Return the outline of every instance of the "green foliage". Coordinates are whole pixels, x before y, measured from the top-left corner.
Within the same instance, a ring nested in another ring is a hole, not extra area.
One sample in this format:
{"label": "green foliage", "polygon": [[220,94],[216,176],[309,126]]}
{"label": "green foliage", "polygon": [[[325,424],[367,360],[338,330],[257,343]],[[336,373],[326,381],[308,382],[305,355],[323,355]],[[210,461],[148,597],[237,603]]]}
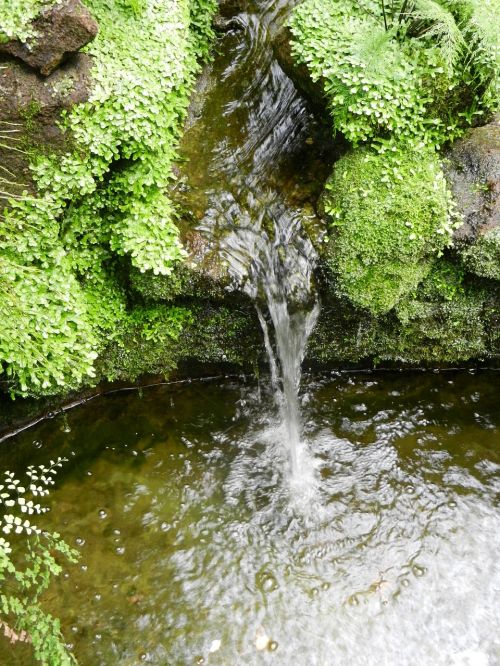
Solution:
{"label": "green foliage", "polygon": [[32,643],[34,657],[44,665],[70,666],[77,663],[65,646],[58,620],[44,611],[40,601],[41,594],[49,587],[52,577],[60,575],[62,568],[58,561],[61,557],[70,562],[77,562],[78,553],[67,545],[59,534],[43,531],[28,517],[45,513],[48,509],[40,505],[37,498],[46,496],[49,492],[48,488],[53,485],[57,468],[62,466],[64,459],[59,458],[48,466],[29,467],[26,473],[26,482],[24,486],[11,472],[6,471],[0,486],[0,528],[3,535],[0,539],[0,627],[13,644],[19,641]]}
{"label": "green foliage", "polygon": [[[459,4],[421,0],[399,4],[370,1],[358,3],[347,0],[306,0],[295,9],[291,21],[293,53],[298,62],[307,65],[313,80],[322,80],[328,99],[335,129],[340,131],[354,144],[397,133],[399,138],[436,147],[458,135],[465,120],[495,108],[499,101],[490,91],[498,85],[498,45],[493,44],[493,30],[484,18],[486,5],[490,7],[489,20],[498,23],[498,6],[495,12],[488,0],[463,3],[461,11]],[[445,103],[450,91],[459,86],[463,89],[454,109]],[[440,94],[443,100],[435,100],[436,94]]]}
{"label": "green foliage", "polygon": [[87,0],[86,4],[99,22],[99,36],[85,48],[94,59],[90,100],[73,108],[63,119],[73,150],[64,154],[31,154],[31,168],[37,187],[37,196],[19,196],[4,212],[0,235],[0,313],[11,312],[0,324],[0,367],[11,380],[13,393],[55,394],[92,378],[95,356],[118,334],[127,318],[127,302],[119,277],[119,257],[125,257],[139,270],[168,276],[185,255],[178,237],[173,206],[167,195],[178,141],[201,56],[206,57],[213,33],[210,26],[216,0]]}
{"label": "green foliage", "polygon": [[182,307],[172,307],[168,308],[162,307],[136,307],[127,320],[126,326],[122,334],[122,336],[127,334],[131,330],[136,329],[142,339],[160,344],[164,343],[170,339],[177,340],[182,332],[186,324],[192,323],[192,314],[190,310]]}
{"label": "green foliage", "polygon": [[477,116],[490,113],[498,106],[498,44],[493,35],[499,16],[493,0],[403,0],[389,3],[384,0],[305,0],[293,11],[291,23],[293,53],[297,61],[306,65],[313,80],[322,82],[329,104],[334,131],[341,131],[356,150],[337,163],[324,195],[325,212],[332,217],[333,238],[330,244],[330,264],[336,274],[339,293],[377,316],[388,312],[412,292],[428,274],[434,258],[451,242],[455,214],[437,155],[441,146],[457,137]]}
{"label": "green foliage", "polygon": [[[313,80],[323,79],[335,129],[340,131],[355,145],[384,133],[397,131],[408,137],[421,133],[428,97],[421,88],[421,69],[413,65],[412,58],[390,32],[385,31],[383,25],[378,25],[371,17],[352,6],[352,15],[346,16],[347,8],[346,3],[336,2],[327,3],[322,0],[309,0],[299,6],[293,15],[292,30],[295,39],[292,44],[294,57],[308,66]],[[441,76],[444,71],[435,58],[434,67]]]}
{"label": "green foliage", "polygon": [[56,3],[57,0],[0,0],[0,42],[12,39],[18,39],[25,42],[37,38],[30,23],[44,7],[48,7]]}
{"label": "green foliage", "polygon": [[479,236],[475,243],[464,248],[461,253],[462,258],[467,269],[480,276],[493,279],[500,280],[500,227],[497,227]]}
{"label": "green foliage", "polygon": [[329,262],[337,277],[338,290],[358,306],[366,308],[375,314],[382,314],[393,308],[403,295],[415,289],[428,272],[433,257],[449,244],[452,227],[449,196],[439,163],[432,151],[413,153],[409,151],[396,153],[389,159],[367,149],[359,149],[343,158],[336,164],[333,175],[327,184],[325,196],[325,210],[332,218],[334,227]]}
{"label": "green foliage", "polygon": [[83,377],[93,375],[93,361],[97,355],[95,351],[96,337],[87,319],[85,298],[75,276],[62,265],[57,270],[51,266],[44,269],[17,263],[5,257],[0,263],[0,357],[8,377],[15,377],[20,391],[37,390],[41,392],[52,391],[64,385],[73,386],[82,381]]}
{"label": "green foliage", "polygon": [[468,47],[462,71],[462,75],[473,89],[482,93],[482,102],[485,107],[494,110],[498,110],[500,97],[500,39],[498,29],[500,18],[500,7],[497,0],[469,0],[469,2],[456,3],[460,10],[457,14],[457,20],[463,22],[465,36]]}
{"label": "green foliage", "polygon": [[203,305],[195,304],[189,309],[157,305],[136,309],[130,319],[124,324],[119,336],[112,341],[97,361],[98,372],[113,380],[131,380],[145,374],[168,376],[181,361],[190,361],[219,364],[223,362],[233,363],[246,368],[252,367],[262,350],[259,337],[256,333],[258,326],[253,308],[215,307],[208,303]]}

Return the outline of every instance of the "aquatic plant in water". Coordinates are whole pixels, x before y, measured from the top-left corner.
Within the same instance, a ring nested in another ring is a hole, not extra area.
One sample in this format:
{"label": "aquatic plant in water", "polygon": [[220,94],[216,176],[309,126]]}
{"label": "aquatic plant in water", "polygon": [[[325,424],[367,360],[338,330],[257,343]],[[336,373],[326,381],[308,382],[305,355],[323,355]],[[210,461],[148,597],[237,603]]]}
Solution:
{"label": "aquatic plant in water", "polygon": [[50,585],[51,579],[62,572],[60,557],[69,562],[77,562],[78,552],[71,548],[57,532],[43,531],[32,519],[49,511],[38,500],[48,495],[58,469],[67,460],[59,457],[48,465],[28,466],[25,482],[20,481],[13,472],[6,471],[0,486],[0,572],[1,591],[0,596],[0,632],[12,643],[28,643],[32,644],[34,657],[45,665],[69,666],[77,662],[67,648],[61,634],[59,620],[43,609],[40,598]]}

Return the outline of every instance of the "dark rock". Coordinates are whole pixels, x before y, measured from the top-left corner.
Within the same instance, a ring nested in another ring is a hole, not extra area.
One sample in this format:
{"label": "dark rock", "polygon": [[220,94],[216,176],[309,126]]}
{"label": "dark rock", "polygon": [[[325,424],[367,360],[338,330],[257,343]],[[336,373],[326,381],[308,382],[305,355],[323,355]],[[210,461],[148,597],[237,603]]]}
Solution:
{"label": "dark rock", "polygon": [[460,213],[464,219],[464,223],[455,233],[455,238],[459,244],[470,244],[481,236],[500,226],[500,118],[498,115],[491,123],[472,129],[461,139],[454,143],[446,156],[445,172]]}
{"label": "dark rock", "polygon": [[229,18],[247,10],[249,5],[249,0],[219,0],[219,8],[218,12],[219,16]]}
{"label": "dark rock", "polygon": [[0,43],[0,53],[4,53],[20,59],[43,75],[48,76],[69,55],[74,54],[96,37],[98,30],[98,26],[88,10],[79,0],[62,0],[64,1],[44,9],[34,20],[32,25],[37,36],[33,43],[25,44],[17,40],[12,40],[5,43]]}
{"label": "dark rock", "polygon": [[[21,62],[13,59],[0,60],[0,164],[2,168],[0,175],[3,179],[0,189],[3,193],[20,194],[25,190],[34,193],[34,187],[29,166],[28,152],[32,149],[42,153],[64,151],[68,149],[71,139],[58,125],[62,111],[71,109],[74,105],[88,100],[91,82],[92,58],[85,54],[77,54],[45,79]],[[5,197],[0,196],[0,205]]]}
{"label": "dark rock", "polygon": [[315,82],[312,80],[307,66],[303,64],[297,64],[292,55],[291,46],[292,35],[289,28],[286,27],[277,33],[273,41],[273,48],[275,56],[284,72],[294,83],[296,87],[310,103],[313,109],[321,114],[327,111],[328,104],[326,96],[324,92],[324,80],[321,79]]}
{"label": "dark rock", "polygon": [[195,228],[191,228],[182,233],[182,241],[184,246],[188,253],[188,260],[193,267],[195,271],[205,282],[208,291],[212,291],[217,288],[222,295],[225,288],[231,284],[227,263],[222,260],[217,243]]}

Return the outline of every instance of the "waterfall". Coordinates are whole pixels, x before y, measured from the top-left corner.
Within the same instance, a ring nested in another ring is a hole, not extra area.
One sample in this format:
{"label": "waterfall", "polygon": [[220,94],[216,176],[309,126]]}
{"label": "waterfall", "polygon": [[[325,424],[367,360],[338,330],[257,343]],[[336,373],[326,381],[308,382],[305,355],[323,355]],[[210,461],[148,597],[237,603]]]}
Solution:
{"label": "waterfall", "polygon": [[[270,366],[271,380],[282,419],[292,475],[298,476],[300,468],[300,415],[298,394],[303,360],[308,339],[318,316],[319,307],[312,285],[312,274],[316,260],[316,253],[309,238],[303,232],[304,211],[291,195],[290,166],[310,135],[313,119],[304,101],[275,59],[272,46],[273,37],[283,24],[293,4],[288,0],[249,0],[230,21],[217,58],[211,71],[201,121],[193,130],[195,137],[189,157],[192,189],[204,197],[202,218],[199,227],[211,240],[215,240],[221,257],[227,260],[235,288],[242,290],[255,301]],[[302,165],[299,161],[293,170],[300,172]]]}
{"label": "waterfall", "polygon": [[[286,432],[286,441],[292,477],[300,476],[300,436],[301,432],[298,393],[300,384],[301,368],[309,336],[313,329],[319,313],[319,305],[312,288],[312,273],[316,258],[316,254],[310,240],[301,235],[300,217],[294,216],[275,200],[268,200],[261,214],[273,224],[272,235],[263,229],[257,216],[257,226],[235,226],[225,237],[221,252],[229,260],[229,271],[235,281],[256,303],[257,312],[262,329],[271,372],[271,380]],[[268,323],[262,311],[262,301],[266,306],[274,333],[274,347],[271,341]]]}

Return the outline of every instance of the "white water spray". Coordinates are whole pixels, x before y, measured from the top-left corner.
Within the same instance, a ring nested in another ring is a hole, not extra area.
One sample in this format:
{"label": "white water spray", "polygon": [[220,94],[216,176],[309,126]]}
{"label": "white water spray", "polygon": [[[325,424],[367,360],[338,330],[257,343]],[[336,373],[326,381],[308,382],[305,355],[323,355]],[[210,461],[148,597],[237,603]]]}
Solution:
{"label": "white water spray", "polygon": [[[225,238],[221,250],[229,262],[229,271],[235,281],[256,303],[257,312],[262,329],[271,372],[271,381],[282,418],[292,477],[297,479],[301,476],[303,452],[301,444],[301,431],[299,395],[302,362],[305,354],[307,342],[316,322],[319,312],[319,304],[315,298],[312,287],[312,273],[316,259],[316,254],[310,241],[301,234],[300,216],[292,214],[271,197],[259,216],[248,215],[255,223],[234,227]],[[274,336],[274,345],[271,337],[268,322],[262,310],[262,302],[266,305]],[[272,233],[262,229],[263,222],[272,223]]]}

